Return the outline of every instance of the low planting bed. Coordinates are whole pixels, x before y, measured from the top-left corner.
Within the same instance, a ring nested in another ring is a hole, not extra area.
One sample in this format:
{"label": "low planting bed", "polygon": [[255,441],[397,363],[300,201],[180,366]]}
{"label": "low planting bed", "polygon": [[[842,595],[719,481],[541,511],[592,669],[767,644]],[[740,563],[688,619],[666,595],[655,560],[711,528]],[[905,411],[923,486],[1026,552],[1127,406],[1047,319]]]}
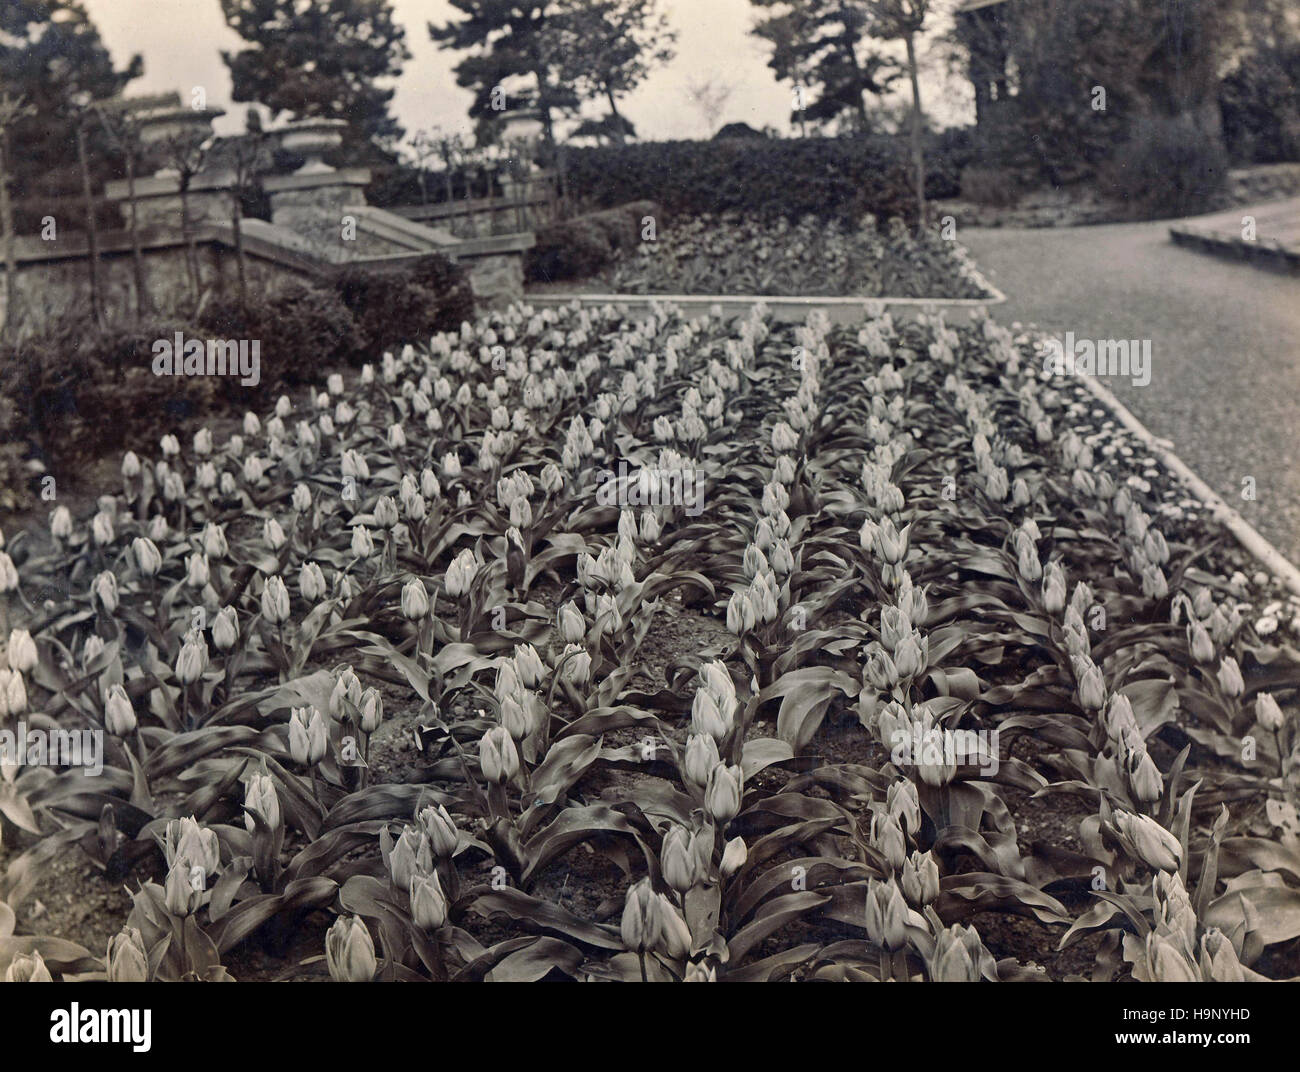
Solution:
{"label": "low planting bed", "polygon": [[[578,286],[557,289],[628,295],[721,296],[984,301],[1001,298],[978,274],[962,247],[930,230],[918,234],[896,218],[879,227],[870,216],[855,225],[806,217],[796,223],[781,219],[764,220],[728,214],[674,219],[643,232],[641,241],[611,249],[604,267],[586,273]],[[533,278],[548,279],[543,272]]]}
{"label": "low planting bed", "polygon": [[1286,599],[1075,381],[1041,381],[1031,340],[979,317],[779,326],[757,308],[736,320],[604,307],[509,311],[388,356],[296,403],[288,397],[229,437],[163,441],[158,458],[131,457],[93,519],[54,513],[49,533],[12,533],[0,560],[0,598],[10,619],[0,729],[103,731],[104,767],[96,779],[74,766],[6,766],[0,788],[0,977],[208,978],[903,980],[1290,978],[1300,974],[1295,693],[1300,684],[1294,602]]}

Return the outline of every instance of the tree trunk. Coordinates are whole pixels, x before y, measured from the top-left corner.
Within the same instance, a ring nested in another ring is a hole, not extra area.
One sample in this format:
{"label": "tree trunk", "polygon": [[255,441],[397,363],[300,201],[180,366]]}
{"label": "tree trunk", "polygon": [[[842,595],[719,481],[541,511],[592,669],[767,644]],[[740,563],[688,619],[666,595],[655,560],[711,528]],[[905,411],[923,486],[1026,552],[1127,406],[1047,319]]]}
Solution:
{"label": "tree trunk", "polygon": [[150,310],[152,304],[147,290],[143,262],[143,258],[138,229],[135,177],[135,164],[133,150],[128,146],[124,155],[128,188],[128,202],[129,208],[128,227],[132,250],[133,273],[136,289],[136,317],[143,319]]}
{"label": "tree trunk", "polygon": [[918,233],[926,228],[925,170],[922,140],[922,121],[923,117],[914,36],[910,31],[905,37],[909,74],[912,88],[913,104],[911,130],[911,147],[914,170],[914,177],[918,209]]}
{"label": "tree trunk", "polygon": [[0,325],[0,338],[10,339],[17,322],[16,244],[15,227],[9,193],[8,154],[8,131],[0,128],[0,228],[3,232],[6,273],[6,296],[4,320]]}
{"label": "tree trunk", "polygon": [[232,219],[233,237],[236,259],[238,296],[241,311],[246,311],[247,305],[247,288],[246,265],[242,237],[242,202],[238,188],[232,194]]}
{"label": "tree trunk", "polygon": [[103,309],[99,275],[99,255],[97,227],[89,167],[87,158],[84,129],[80,121],[77,122],[76,137],[79,166],[81,174],[85,210],[88,247],[88,262],[92,316],[97,328],[103,328]]}
{"label": "tree trunk", "polygon": [[611,109],[611,118],[615,121],[612,125],[612,134],[616,143],[620,145],[625,144],[626,140],[624,132],[622,116],[617,107],[615,96],[611,88],[607,86],[606,91],[607,99]]}

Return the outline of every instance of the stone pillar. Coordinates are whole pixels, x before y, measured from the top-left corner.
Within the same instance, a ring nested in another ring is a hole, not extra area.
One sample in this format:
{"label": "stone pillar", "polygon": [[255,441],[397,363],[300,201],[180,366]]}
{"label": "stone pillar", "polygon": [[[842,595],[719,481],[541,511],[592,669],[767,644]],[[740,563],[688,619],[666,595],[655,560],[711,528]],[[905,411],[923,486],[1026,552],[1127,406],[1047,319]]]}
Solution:
{"label": "stone pillar", "polygon": [[349,209],[366,205],[364,189],[370,180],[369,169],[355,169],[304,171],[265,179],[263,185],[271,201],[272,222],[298,234],[320,247],[322,254],[332,260],[346,259],[356,251],[356,223],[348,224]]}

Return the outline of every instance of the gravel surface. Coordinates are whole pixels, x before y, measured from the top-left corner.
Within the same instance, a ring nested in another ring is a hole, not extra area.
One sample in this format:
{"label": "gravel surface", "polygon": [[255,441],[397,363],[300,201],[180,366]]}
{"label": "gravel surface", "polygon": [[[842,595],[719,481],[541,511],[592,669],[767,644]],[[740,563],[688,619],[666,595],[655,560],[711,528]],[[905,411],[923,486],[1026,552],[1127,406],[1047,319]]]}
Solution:
{"label": "gravel surface", "polygon": [[[1293,562],[1300,562],[1300,280],[1173,246],[1165,222],[1046,230],[966,228],[959,235],[984,275],[1008,295],[1007,303],[991,308],[1000,321],[1032,324],[1058,335],[1073,331],[1077,339],[1151,339],[1152,355],[1150,383],[1138,388],[1126,377],[1102,377],[1111,390],[1157,436],[1172,441],[1175,452]],[[1254,477],[1256,501],[1243,500],[1243,480]]]}

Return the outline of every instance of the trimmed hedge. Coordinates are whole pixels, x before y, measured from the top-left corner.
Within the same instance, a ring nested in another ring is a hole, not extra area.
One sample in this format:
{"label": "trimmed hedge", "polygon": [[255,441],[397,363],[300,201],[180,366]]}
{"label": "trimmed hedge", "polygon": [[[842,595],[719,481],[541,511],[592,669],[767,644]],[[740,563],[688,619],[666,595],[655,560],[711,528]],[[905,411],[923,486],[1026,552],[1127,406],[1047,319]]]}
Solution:
{"label": "trimmed hedge", "polygon": [[[565,150],[565,185],[572,197],[597,209],[652,198],[671,216],[738,212],[755,217],[797,219],[807,215],[856,221],[869,214],[883,223],[893,216],[915,221],[916,210],[906,138],[881,137],[880,138],[736,139],[662,142]],[[970,135],[963,131],[929,136],[927,150],[927,196],[933,198],[957,196],[960,171],[970,159]]]}
{"label": "trimmed hedge", "polygon": [[642,222],[646,216],[654,217],[657,225],[663,225],[662,208],[653,201],[637,201],[617,207],[552,223],[537,231],[535,245],[525,257],[525,277],[530,283],[589,277],[610,265],[621,251],[630,251],[639,245]]}

